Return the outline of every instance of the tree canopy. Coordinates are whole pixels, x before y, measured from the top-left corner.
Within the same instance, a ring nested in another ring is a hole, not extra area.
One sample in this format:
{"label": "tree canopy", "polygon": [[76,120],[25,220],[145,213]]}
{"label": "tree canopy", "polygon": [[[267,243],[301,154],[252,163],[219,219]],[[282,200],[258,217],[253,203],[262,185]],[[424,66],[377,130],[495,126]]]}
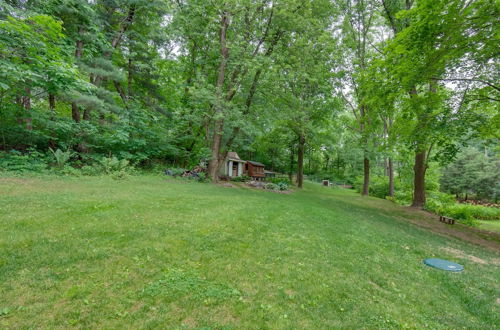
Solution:
{"label": "tree canopy", "polygon": [[[498,188],[490,179],[498,176],[498,140],[500,136],[497,29],[500,17],[498,3],[492,0],[212,0],[26,0],[0,0],[0,148],[7,152],[11,150],[48,152],[48,148],[75,151],[80,166],[94,158],[112,155],[141,167],[150,167],[157,163],[189,168],[206,161],[208,175],[215,183],[222,163],[229,151],[236,151],[244,158],[263,162],[268,169],[294,176],[300,188],[305,174],[311,179],[327,179],[347,185],[358,185],[363,195],[373,194],[372,182],[385,181],[384,196],[393,196],[400,190],[411,191],[413,207],[424,207],[427,191],[441,182],[442,189],[457,194],[473,192],[480,198],[496,199]],[[485,157],[478,146],[490,150]],[[458,178],[473,169],[476,174]]]}

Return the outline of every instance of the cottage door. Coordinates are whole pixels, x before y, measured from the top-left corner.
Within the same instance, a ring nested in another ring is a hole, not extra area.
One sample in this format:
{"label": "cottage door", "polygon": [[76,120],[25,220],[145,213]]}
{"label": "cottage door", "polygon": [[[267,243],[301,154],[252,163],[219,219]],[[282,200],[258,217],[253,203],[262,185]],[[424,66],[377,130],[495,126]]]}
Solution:
{"label": "cottage door", "polygon": [[236,177],[237,175],[238,177],[238,164],[237,162],[233,162],[232,169],[232,176]]}

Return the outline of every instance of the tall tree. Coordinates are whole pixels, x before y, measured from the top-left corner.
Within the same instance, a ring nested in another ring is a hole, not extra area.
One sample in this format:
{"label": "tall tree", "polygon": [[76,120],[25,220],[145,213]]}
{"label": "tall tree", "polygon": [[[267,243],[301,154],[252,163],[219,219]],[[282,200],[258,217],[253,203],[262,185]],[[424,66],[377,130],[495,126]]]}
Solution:
{"label": "tall tree", "polygon": [[[388,65],[396,87],[408,95],[406,102],[409,118],[414,118],[414,125],[409,129],[412,147],[415,153],[413,207],[422,207],[425,203],[425,176],[431,152],[438,142],[443,140],[443,136],[457,131],[451,128],[457,121],[458,117],[470,109],[464,102],[452,103],[443,85],[438,84],[446,80],[451,68],[468,56],[468,51],[474,47],[491,49],[489,45],[494,27],[483,22],[493,20],[488,15],[494,12],[494,4],[488,1],[436,1],[422,0],[416,2],[414,7],[392,16],[390,10],[386,11],[394,31],[398,33],[388,47]],[[455,127],[467,130],[467,125],[456,125]],[[403,29],[398,28],[401,24],[397,20],[404,22]],[[466,92],[461,92],[461,100],[466,96]],[[482,18],[477,21],[476,16],[480,13]],[[451,142],[444,144],[451,147]],[[412,3],[407,1],[407,6]]]}
{"label": "tall tree", "polygon": [[364,149],[363,162],[363,182],[362,195],[369,195],[370,171],[370,150],[371,134],[374,122],[370,118],[370,109],[366,99],[366,75],[374,50],[373,44],[374,40],[373,34],[377,18],[378,6],[378,2],[373,0],[347,0],[343,5],[343,14],[344,20],[342,32],[344,59],[344,70],[345,76],[339,88],[339,93],[343,96],[346,103],[353,113],[356,124],[355,130],[359,133],[361,143]]}

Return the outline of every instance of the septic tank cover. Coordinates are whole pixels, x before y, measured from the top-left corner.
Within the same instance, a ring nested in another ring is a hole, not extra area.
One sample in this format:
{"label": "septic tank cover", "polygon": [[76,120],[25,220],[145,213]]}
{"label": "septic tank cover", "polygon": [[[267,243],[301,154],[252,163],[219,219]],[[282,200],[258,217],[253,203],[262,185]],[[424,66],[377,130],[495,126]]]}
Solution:
{"label": "septic tank cover", "polygon": [[431,267],[447,271],[458,272],[463,271],[464,267],[461,265],[456,263],[441,259],[434,258],[424,259],[424,264],[425,264]]}

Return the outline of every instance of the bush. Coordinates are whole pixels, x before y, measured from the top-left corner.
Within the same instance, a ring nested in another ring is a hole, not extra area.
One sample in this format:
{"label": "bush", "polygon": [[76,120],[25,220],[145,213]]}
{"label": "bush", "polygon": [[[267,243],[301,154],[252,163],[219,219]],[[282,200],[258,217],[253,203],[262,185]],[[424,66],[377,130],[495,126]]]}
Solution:
{"label": "bush", "polygon": [[278,188],[280,191],[284,191],[289,189],[289,184],[285,182],[281,182],[277,183]]}
{"label": "bush", "polygon": [[78,176],[82,175],[82,171],[81,169],[77,169],[67,164],[65,164],[62,169],[58,169],[58,174],[66,175],[71,176]]}
{"label": "bush", "polygon": [[265,184],[264,188],[270,190],[279,190],[279,186],[276,184],[272,183],[269,183]]}
{"label": "bush", "polygon": [[98,161],[98,166],[104,174],[112,174],[118,172],[125,171],[128,169],[129,165],[129,161],[125,159],[119,159],[114,156],[112,157],[105,157],[99,160]]}
{"label": "bush", "polygon": [[252,180],[250,179],[252,178],[246,175],[241,175],[243,176],[231,177],[230,176],[230,181],[237,182],[244,182]]}
{"label": "bush", "polygon": [[34,172],[41,173],[47,170],[49,161],[47,155],[39,152],[33,149],[29,149],[25,154],[15,150],[8,152],[0,153],[0,170],[14,172],[22,173],[29,172]]}
{"label": "bush", "polygon": [[443,211],[444,215],[457,219],[463,219],[494,220],[500,220],[500,208],[487,207],[478,205],[459,204],[455,204],[446,206]]}
{"label": "bush", "polygon": [[205,182],[207,180],[207,176],[205,172],[199,172],[198,175],[198,181],[201,182]]}
{"label": "bush", "polygon": [[[388,194],[389,190],[389,186],[388,177],[382,176],[372,175],[370,178],[369,190],[369,194],[374,197],[385,198]],[[358,176],[354,184],[355,187],[358,192],[361,192],[363,185],[363,176]]]}
{"label": "bush", "polygon": [[277,184],[271,183],[267,183],[264,187],[265,189],[270,190],[280,190],[279,186]]}
{"label": "bush", "polygon": [[129,173],[125,170],[122,170],[114,172],[111,175],[112,178],[116,180],[121,180],[125,179],[129,177]]}
{"label": "bush", "polygon": [[276,178],[278,177],[270,178],[269,178],[266,180],[272,183],[277,184],[283,183],[287,185],[290,185],[291,183],[289,179],[284,177]]}
{"label": "bush", "polygon": [[465,224],[472,225],[477,225],[476,220],[500,220],[500,209],[498,208],[489,207],[478,205],[460,204],[456,202],[455,197],[452,195],[440,192],[429,192],[427,198],[425,208],[431,212],[458,220]]}
{"label": "bush", "polygon": [[54,157],[55,161],[55,164],[56,168],[62,170],[73,154],[72,152],[68,150],[63,152],[62,150],[58,149],[55,152],[52,148],[48,148]]}
{"label": "bush", "polygon": [[[99,159],[95,160],[94,165],[85,165],[80,168],[79,174],[84,175],[91,176],[95,176],[104,174],[109,175],[116,179],[122,179],[127,177],[133,169],[129,164],[129,161],[124,159],[119,159],[113,156],[114,157],[106,157]],[[66,165],[65,170],[66,172]]]}
{"label": "bush", "polygon": [[100,168],[96,167],[98,166],[92,166],[86,165],[80,168],[82,176],[83,175],[92,176],[99,175],[101,172]]}

